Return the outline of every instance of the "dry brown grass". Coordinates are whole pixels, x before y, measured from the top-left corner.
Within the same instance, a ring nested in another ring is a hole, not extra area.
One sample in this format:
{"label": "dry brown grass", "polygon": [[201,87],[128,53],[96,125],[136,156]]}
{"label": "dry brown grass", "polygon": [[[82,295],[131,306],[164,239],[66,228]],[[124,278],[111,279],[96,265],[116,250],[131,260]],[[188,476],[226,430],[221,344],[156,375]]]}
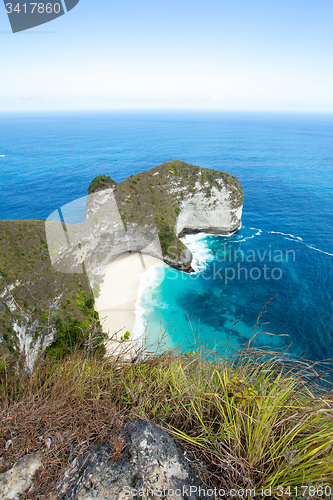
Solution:
{"label": "dry brown grass", "polygon": [[286,362],[281,356],[252,349],[246,349],[228,360],[210,355],[208,359],[196,354],[187,355],[171,352],[125,362],[121,366],[117,358],[103,358],[78,351],[64,360],[43,362],[30,377],[18,378],[9,373],[10,363],[0,364],[2,392],[0,438],[0,463],[3,470],[7,469],[19,458],[28,453],[43,451],[43,467],[37,475],[35,492],[28,495],[32,499],[48,499],[61,474],[72,460],[94,443],[110,441],[113,447],[112,459],[120,458],[124,443],[117,433],[128,420],[140,419],[153,420],[174,433],[200,470],[202,480],[211,487],[263,487],[280,484],[298,484],[333,481],[333,400],[331,394],[316,385],[319,368],[300,361]]}
{"label": "dry brown grass", "polygon": [[68,463],[94,443],[102,443],[109,439],[116,445],[115,450],[120,449],[116,436],[124,421],[124,416],[120,415],[119,409],[113,399],[100,392],[100,360],[96,359],[84,361],[80,355],[74,355],[60,367],[43,366],[31,378],[23,381],[19,390],[16,389],[14,399],[3,403],[1,410],[1,440],[0,457],[1,471],[8,469],[14,462],[24,455],[39,451],[43,453],[43,468],[38,472],[35,493],[28,497],[38,499],[47,498],[49,493],[53,490],[61,474]]}

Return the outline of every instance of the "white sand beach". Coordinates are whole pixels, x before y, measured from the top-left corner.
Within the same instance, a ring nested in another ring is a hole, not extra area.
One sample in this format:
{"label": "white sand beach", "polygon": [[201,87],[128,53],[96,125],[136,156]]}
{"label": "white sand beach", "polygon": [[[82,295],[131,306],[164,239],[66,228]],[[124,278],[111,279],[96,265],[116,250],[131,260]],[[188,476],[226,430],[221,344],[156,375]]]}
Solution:
{"label": "white sand beach", "polygon": [[[113,354],[119,345],[119,341],[126,331],[132,333],[135,322],[135,307],[140,281],[140,275],[146,271],[152,266],[158,264],[160,260],[149,255],[138,253],[128,252],[121,255],[105,267],[104,272],[104,280],[101,286],[99,297],[95,301],[95,308],[98,313],[102,326],[104,332],[109,334],[109,338],[113,339],[107,343],[107,351]],[[131,345],[127,343],[126,350],[130,350]],[[137,348],[137,344],[131,346]]]}

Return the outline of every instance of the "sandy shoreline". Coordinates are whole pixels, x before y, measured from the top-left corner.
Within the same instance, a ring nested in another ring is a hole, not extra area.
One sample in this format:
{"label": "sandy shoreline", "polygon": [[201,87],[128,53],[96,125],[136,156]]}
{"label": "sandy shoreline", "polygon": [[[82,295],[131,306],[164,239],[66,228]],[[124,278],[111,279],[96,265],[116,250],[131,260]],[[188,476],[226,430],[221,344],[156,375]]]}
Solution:
{"label": "sandy shoreline", "polygon": [[120,337],[124,335],[126,331],[133,332],[135,321],[135,307],[140,281],[140,275],[146,271],[151,267],[161,262],[160,260],[151,256],[146,254],[132,253],[127,252],[121,255],[105,267],[104,272],[104,280],[101,286],[99,297],[95,301],[95,309],[99,314],[100,321],[104,332],[109,334],[109,339],[113,339],[107,345],[107,351],[111,353],[119,346]]}

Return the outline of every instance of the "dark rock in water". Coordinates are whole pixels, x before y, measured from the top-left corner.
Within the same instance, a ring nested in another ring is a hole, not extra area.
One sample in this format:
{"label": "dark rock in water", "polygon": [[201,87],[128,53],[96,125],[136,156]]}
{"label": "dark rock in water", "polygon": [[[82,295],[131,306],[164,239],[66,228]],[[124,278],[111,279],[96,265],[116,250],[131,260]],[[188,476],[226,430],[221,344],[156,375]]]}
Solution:
{"label": "dark rock in water", "polygon": [[96,445],[90,448],[88,452],[79,457],[68,467],[58,485],[56,495],[57,500],[111,500],[137,498],[161,498],[194,499],[199,498],[198,490],[200,485],[199,480],[188,464],[179,445],[163,430],[152,422],[138,422],[126,424],[122,432],[126,445],[120,461],[113,461],[109,458],[113,451],[110,444]]}

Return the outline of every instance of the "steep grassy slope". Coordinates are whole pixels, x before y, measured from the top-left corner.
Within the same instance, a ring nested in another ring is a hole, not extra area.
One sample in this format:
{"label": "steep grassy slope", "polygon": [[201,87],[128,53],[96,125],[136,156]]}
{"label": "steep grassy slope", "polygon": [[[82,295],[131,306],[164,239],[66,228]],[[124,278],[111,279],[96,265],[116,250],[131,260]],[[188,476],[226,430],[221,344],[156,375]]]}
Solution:
{"label": "steep grassy slope", "polygon": [[[92,444],[108,441],[112,443],[114,454],[109,456],[109,460],[120,460],[126,436],[119,439],[118,429],[131,420],[153,420],[173,434],[178,439],[193,467],[197,467],[206,488],[225,489],[227,493],[218,498],[271,499],[316,499],[331,498],[333,474],[333,447],[332,394],[318,385],[318,365],[281,357],[281,353],[266,352],[247,348],[226,358],[217,355],[216,351],[207,354],[207,358],[192,352],[185,354],[169,352],[159,356],[145,356],[119,365],[119,360],[107,359],[81,352],[70,355],[64,360],[52,360],[38,367],[32,377],[19,377],[10,370],[10,359],[0,358],[0,472],[9,469],[15,461],[28,453],[39,452],[43,453],[43,466],[34,481],[35,487],[27,498],[39,500],[48,496],[54,489],[60,476],[72,461]],[[230,488],[245,492],[238,495],[227,494]],[[271,493],[261,494],[262,489],[271,488]],[[45,443],[48,438],[51,444],[50,450]]]}

